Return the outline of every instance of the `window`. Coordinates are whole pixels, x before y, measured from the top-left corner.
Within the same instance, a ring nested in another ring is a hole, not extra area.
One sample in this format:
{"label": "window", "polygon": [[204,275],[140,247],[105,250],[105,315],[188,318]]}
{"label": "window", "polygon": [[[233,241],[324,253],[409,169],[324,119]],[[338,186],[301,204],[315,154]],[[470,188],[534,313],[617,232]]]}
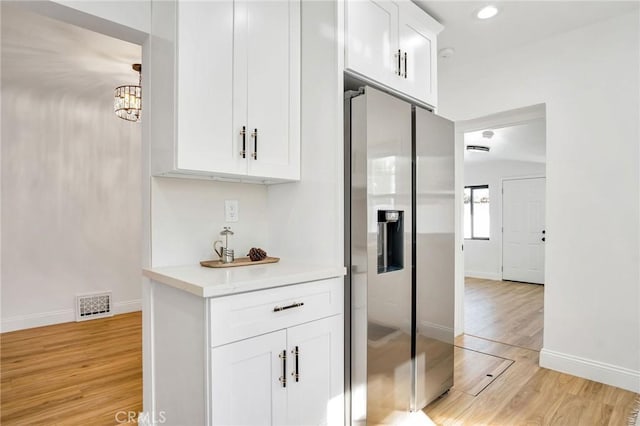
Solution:
{"label": "window", "polygon": [[477,239],[488,240],[490,235],[490,214],[489,210],[490,202],[488,185],[481,186],[469,186],[464,188],[464,239]]}

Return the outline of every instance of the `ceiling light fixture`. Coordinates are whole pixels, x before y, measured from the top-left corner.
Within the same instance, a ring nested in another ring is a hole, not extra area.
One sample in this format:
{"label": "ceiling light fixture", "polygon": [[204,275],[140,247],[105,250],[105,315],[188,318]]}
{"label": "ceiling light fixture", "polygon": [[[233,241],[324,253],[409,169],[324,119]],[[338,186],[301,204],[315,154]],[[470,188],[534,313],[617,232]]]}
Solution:
{"label": "ceiling light fixture", "polygon": [[142,104],[141,85],[141,64],[135,63],[137,64],[132,64],[132,69],[139,73],[139,85],[124,85],[115,88],[114,95],[114,111],[117,116],[128,121],[139,122],[141,117]]}
{"label": "ceiling light fixture", "polygon": [[474,145],[469,145],[465,148],[469,151],[484,152],[488,152],[490,151],[490,147],[486,146]]}
{"label": "ceiling light fixture", "polygon": [[495,133],[491,130],[486,130],[482,132],[482,134],[483,138],[490,139],[494,136]]}
{"label": "ceiling light fixture", "polygon": [[478,11],[476,15],[478,19],[482,20],[491,18],[497,15],[499,11],[497,7],[492,5],[488,5]]}

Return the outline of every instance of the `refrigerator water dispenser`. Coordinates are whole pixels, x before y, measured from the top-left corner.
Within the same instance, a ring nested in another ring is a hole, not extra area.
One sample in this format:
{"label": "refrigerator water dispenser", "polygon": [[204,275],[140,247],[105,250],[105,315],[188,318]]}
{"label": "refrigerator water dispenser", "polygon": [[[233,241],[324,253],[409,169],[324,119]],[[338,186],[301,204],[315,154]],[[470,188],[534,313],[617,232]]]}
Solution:
{"label": "refrigerator water dispenser", "polygon": [[379,274],[403,269],[404,224],[403,215],[404,211],[392,210],[378,210],[377,259],[377,271]]}

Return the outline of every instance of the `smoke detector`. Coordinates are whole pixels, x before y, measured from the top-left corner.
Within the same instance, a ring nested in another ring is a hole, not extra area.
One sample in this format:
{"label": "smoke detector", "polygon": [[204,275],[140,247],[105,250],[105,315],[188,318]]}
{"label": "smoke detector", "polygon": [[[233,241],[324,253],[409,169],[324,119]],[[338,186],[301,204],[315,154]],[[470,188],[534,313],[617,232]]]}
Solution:
{"label": "smoke detector", "polygon": [[494,136],[495,133],[491,130],[486,130],[482,132],[482,134],[483,138],[490,139]]}
{"label": "smoke detector", "polygon": [[450,47],[448,47],[440,49],[438,53],[440,58],[447,59],[453,56],[455,52],[455,50],[454,49]]}

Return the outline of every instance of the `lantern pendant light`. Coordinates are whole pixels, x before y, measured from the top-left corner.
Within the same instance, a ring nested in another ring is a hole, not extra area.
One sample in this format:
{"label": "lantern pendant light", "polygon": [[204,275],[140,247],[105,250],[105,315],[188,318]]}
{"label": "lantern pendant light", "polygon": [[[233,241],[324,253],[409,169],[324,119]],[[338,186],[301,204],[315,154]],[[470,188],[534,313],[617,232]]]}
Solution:
{"label": "lantern pendant light", "polygon": [[139,73],[139,85],[124,85],[115,88],[114,95],[114,111],[117,116],[128,121],[139,122],[141,118],[142,104],[141,75],[141,64],[133,64],[132,66],[133,70]]}

